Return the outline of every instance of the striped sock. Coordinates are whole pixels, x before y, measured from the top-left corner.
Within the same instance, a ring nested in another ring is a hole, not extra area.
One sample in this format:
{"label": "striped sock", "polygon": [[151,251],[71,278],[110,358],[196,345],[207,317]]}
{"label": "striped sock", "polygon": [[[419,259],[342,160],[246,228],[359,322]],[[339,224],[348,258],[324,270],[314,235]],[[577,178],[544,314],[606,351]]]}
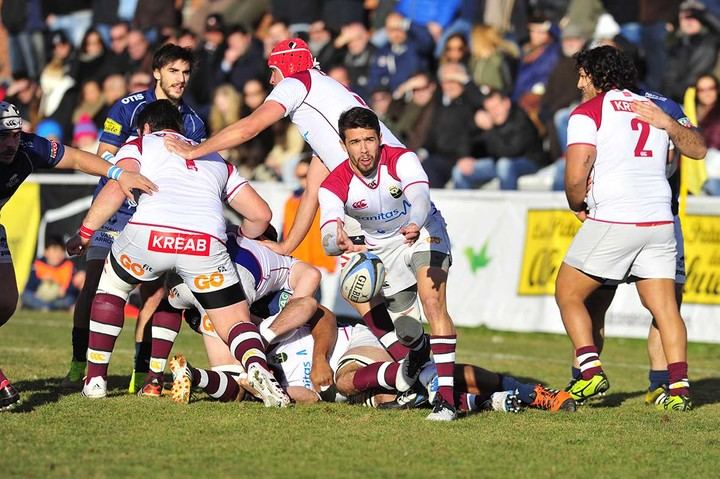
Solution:
{"label": "striped sock", "polygon": [[587,380],[591,379],[595,375],[603,372],[597,349],[594,345],[579,347],[576,351],[576,355],[580,368],[582,379]]}
{"label": "striped sock", "polygon": [[395,331],[393,323],[385,305],[381,304],[373,308],[362,317],[365,324],[378,339],[388,352],[394,361],[399,361],[407,356],[409,349],[401,343]]}
{"label": "striped sock", "polygon": [[195,368],[188,366],[192,376],[192,386],[201,388],[211,397],[221,402],[228,402],[236,399],[240,390],[240,388],[234,376],[228,372],[208,370]]}
{"label": "striped sock", "polygon": [[403,373],[403,369],[400,363],[396,362],[377,362],[356,370],[353,379],[353,385],[356,390],[361,392],[370,389],[379,387],[388,390],[397,390],[401,392],[407,391],[412,385]]}
{"label": "striped sock", "polygon": [[269,371],[263,345],[262,339],[257,326],[250,322],[240,322],[231,328],[228,337],[228,345],[233,355],[241,364],[246,371],[251,364],[256,363],[265,369]]}
{"label": "striped sock", "polygon": [[152,319],[152,346],[149,367],[150,371],[149,378],[156,378],[162,381],[167,359],[170,353],[177,335],[181,327],[182,319],[180,312],[172,308],[165,299],[158,308]]}
{"label": "striped sock", "polygon": [[97,293],[93,301],[91,312],[90,331],[87,354],[88,367],[87,371],[86,384],[94,377],[106,378],[108,368],[115,342],[121,331],[124,323],[124,312],[125,300],[116,296],[104,293]]}
{"label": "striped sock", "polygon": [[433,359],[436,365],[438,377],[438,392],[447,403],[454,406],[454,369],[455,363],[456,335],[440,336],[430,335],[430,344],[433,355]]}
{"label": "striped sock", "polygon": [[456,393],[455,398],[455,402],[457,405],[459,411],[467,412],[472,411],[477,411],[480,409],[480,405],[482,401],[479,401],[479,395],[468,393]]}
{"label": "striped sock", "polygon": [[690,392],[690,386],[688,378],[688,366],[687,362],[678,362],[674,363],[668,364],[669,383],[669,394],[672,396],[680,395],[689,396]]}

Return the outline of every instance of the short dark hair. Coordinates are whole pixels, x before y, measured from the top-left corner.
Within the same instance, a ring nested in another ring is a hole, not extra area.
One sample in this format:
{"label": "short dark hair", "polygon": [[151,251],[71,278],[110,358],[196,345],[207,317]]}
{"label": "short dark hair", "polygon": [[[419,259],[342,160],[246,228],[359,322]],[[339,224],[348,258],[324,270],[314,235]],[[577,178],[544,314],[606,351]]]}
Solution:
{"label": "short dark hair", "polygon": [[606,92],[612,89],[632,89],[636,87],[638,74],[636,66],[629,55],[612,46],[605,45],[582,51],[576,55],[576,63],[578,70],[582,69],[590,78],[593,85],[602,92]]}
{"label": "short dark hair", "polygon": [[159,70],[165,66],[179,60],[189,63],[191,71],[195,60],[193,52],[188,48],[184,48],[172,43],[165,44],[156,51],[153,56],[152,69],[155,70]]}
{"label": "short dark hair", "polygon": [[172,130],[183,134],[183,120],[181,114],[176,105],[165,99],[150,102],[140,113],[137,118],[136,125],[138,129],[142,129],[146,123],[149,125],[151,132],[163,130]]}
{"label": "short dark hair", "polygon": [[341,114],[338,122],[340,139],[345,141],[345,130],[357,128],[371,129],[375,130],[378,135],[380,135],[380,126],[378,117],[373,111],[368,108],[358,106],[350,109]]}
{"label": "short dark hair", "polygon": [[57,235],[53,235],[48,237],[45,243],[45,249],[52,247],[59,247],[63,249],[64,251],[65,247],[65,243],[62,236]]}

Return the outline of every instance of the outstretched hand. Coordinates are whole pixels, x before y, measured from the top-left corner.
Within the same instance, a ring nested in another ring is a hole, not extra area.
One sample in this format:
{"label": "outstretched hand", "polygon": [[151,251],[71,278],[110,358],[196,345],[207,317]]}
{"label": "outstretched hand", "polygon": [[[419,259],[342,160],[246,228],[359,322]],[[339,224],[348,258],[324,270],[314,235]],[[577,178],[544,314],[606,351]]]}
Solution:
{"label": "outstretched hand", "polygon": [[90,239],[83,239],[80,235],[76,234],[68,240],[66,244],[66,248],[67,252],[70,256],[78,256],[84,254],[90,242]]}
{"label": "outstretched hand", "polygon": [[337,218],[336,244],[340,250],[346,253],[351,252],[362,252],[367,251],[367,247],[363,245],[358,245],[354,244],[350,238],[344,230],[343,226],[343,222],[341,218]]}
{"label": "outstretched hand", "polygon": [[198,158],[194,151],[197,149],[198,145],[193,145],[176,137],[172,135],[166,135],[164,138],[164,142],[165,146],[169,151],[178,155],[185,159],[190,160]]}
{"label": "outstretched hand", "polygon": [[124,171],[117,180],[121,189],[129,201],[136,201],[132,190],[135,189],[142,191],[144,193],[151,195],[159,189],[154,183],[144,176],[138,173],[129,171]]}

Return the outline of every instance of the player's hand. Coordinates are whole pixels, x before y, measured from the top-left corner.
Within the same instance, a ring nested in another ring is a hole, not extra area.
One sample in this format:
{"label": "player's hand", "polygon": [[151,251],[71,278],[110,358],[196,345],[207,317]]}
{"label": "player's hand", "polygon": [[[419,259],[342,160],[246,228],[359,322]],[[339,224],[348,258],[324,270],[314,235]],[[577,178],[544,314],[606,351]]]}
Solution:
{"label": "player's hand", "polygon": [[343,223],[341,218],[337,218],[336,244],[340,250],[346,253],[355,252],[362,252],[367,251],[367,247],[363,245],[358,245],[354,244],[343,228]]}
{"label": "player's hand", "polygon": [[129,200],[134,202],[135,200],[134,194],[132,190],[135,189],[142,191],[144,193],[151,195],[156,191],[158,191],[158,187],[154,183],[144,176],[138,173],[129,171],[123,171],[118,180],[121,189],[125,195]]}
{"label": "player's hand", "polygon": [[401,228],[400,231],[405,237],[405,243],[409,244],[413,244],[418,238],[420,233],[420,227],[414,223],[409,223],[409,224]]}
{"label": "player's hand", "polygon": [[583,211],[573,211],[573,212],[578,219],[582,222],[583,222],[587,219],[588,215],[586,210],[581,210]]}
{"label": "player's hand", "polygon": [[650,100],[646,100],[640,101],[636,100],[631,103],[632,109],[638,119],[660,129],[667,130],[676,121],[667,114],[656,104]]}
{"label": "player's hand", "polygon": [[476,159],[472,157],[463,157],[458,159],[456,164],[458,169],[463,175],[468,176],[472,174],[474,170],[476,162]]}
{"label": "player's hand", "polygon": [[282,255],[288,255],[292,252],[287,251],[287,247],[285,246],[284,241],[276,242],[269,240],[262,240],[261,243],[266,247],[276,253]]}
{"label": "player's hand", "polygon": [[76,256],[84,254],[90,242],[90,239],[85,239],[81,238],[78,234],[76,234],[68,240],[66,244],[66,248],[67,252],[70,256]]}
{"label": "player's hand", "polygon": [[172,135],[166,135],[164,138],[164,143],[166,147],[169,151],[178,155],[185,159],[190,160],[198,158],[195,152],[197,147]]}
{"label": "player's hand", "polygon": [[327,360],[322,360],[322,358],[313,358],[313,361],[310,374],[310,378],[313,385],[313,389],[317,392],[323,391],[333,384],[333,372]]}

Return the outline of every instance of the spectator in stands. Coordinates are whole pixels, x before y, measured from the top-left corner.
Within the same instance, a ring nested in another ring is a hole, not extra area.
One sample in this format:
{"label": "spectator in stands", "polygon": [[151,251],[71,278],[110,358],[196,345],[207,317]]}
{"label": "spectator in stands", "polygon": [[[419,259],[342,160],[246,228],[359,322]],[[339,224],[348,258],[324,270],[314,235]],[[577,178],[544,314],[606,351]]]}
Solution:
{"label": "spectator in stands", "polygon": [[130,70],[130,58],[128,52],[128,38],[130,29],[128,23],[124,22],[119,22],[111,27],[110,32],[110,39],[108,56],[106,65],[107,73],[112,74],[119,73],[124,74]]}
{"label": "spectator in stands", "polygon": [[127,93],[135,93],[144,91],[150,88],[153,79],[151,75],[143,71],[136,71],[131,73],[129,78],[127,82]]}
{"label": "spectator in stands", "polygon": [[55,236],[46,243],[43,256],[35,260],[29,278],[22,295],[22,304],[24,308],[29,309],[47,311],[68,311],[74,304],[79,290],[78,283],[80,277],[76,277],[77,271],[72,261],[66,257],[63,239]]}
{"label": "spectator in stands", "polygon": [[142,72],[152,73],[152,63],[153,55],[150,48],[150,44],[141,30],[133,29],[128,34],[128,53],[130,60],[130,71],[144,71]]}
{"label": "spectator in stands", "polygon": [[72,146],[84,151],[95,154],[97,151],[98,143],[98,129],[93,122],[93,120],[88,114],[82,114],[74,125],[72,141]]}
{"label": "spectator in stands", "polygon": [[45,118],[51,117],[55,119],[62,125],[66,138],[72,134],[72,113],[76,105],[79,92],[77,85],[72,73],[74,62],[73,48],[66,35],[61,31],[57,31],[52,34],[51,41],[53,48],[52,58],[42,71],[40,78],[40,85],[42,92],[40,104],[40,115]]}
{"label": "spectator in stands", "polygon": [[248,80],[267,77],[267,69],[261,48],[253,43],[253,36],[243,26],[237,25],[227,33],[226,42],[227,47],[224,52],[222,61],[214,82],[205,87],[212,90],[217,85],[224,83],[230,83],[240,92]]}
{"label": "spectator in stands", "polygon": [[347,88],[351,89],[351,82],[348,70],[344,65],[336,65],[326,70],[327,75],[334,79]]}
{"label": "spectator in stands", "polygon": [[322,18],[322,1],[316,0],[271,0],[271,14],[273,19],[285,25],[288,32],[288,36],[283,38],[276,38],[267,53],[271,50],[277,42],[296,36],[307,33],[311,23],[317,19]]}
{"label": "spectator in stands", "polygon": [[356,22],[342,26],[340,33],[336,38],[334,43],[336,48],[343,50],[342,62],[347,69],[350,80],[350,88],[368,102],[370,92],[368,89],[369,73],[371,61],[377,48],[370,41],[370,33],[363,23]]}
{"label": "spectator in stands", "polygon": [[82,40],[77,60],[77,65],[75,79],[80,85],[89,80],[101,81],[107,74],[105,62],[107,55],[105,45],[99,32],[92,27],[85,34]]}
{"label": "spectator in stands", "polygon": [[553,36],[551,22],[542,16],[535,16],[528,20],[529,39],[523,46],[516,80],[512,96],[513,101],[529,114],[531,118],[539,124],[538,116],[542,97],[545,91],[548,79],[560,56],[560,48]]}
{"label": "spectator in stands", "polygon": [[264,57],[267,58],[275,45],[281,41],[289,39],[293,37],[293,36],[286,22],[276,20],[268,27],[267,32],[263,40],[264,48]]}
{"label": "spectator in stands", "polygon": [[107,113],[112,105],[127,94],[127,88],[125,80],[123,76],[119,74],[114,74],[107,76],[103,82],[102,89],[102,93],[104,101],[103,107],[97,115],[103,119],[107,118]]}
{"label": "spectator in stands", "polygon": [[97,128],[101,128],[105,119],[104,112],[105,101],[102,95],[102,91],[98,82],[94,80],[90,80],[81,85],[80,102],[73,112],[72,119],[73,124],[76,126],[81,117],[88,117],[95,124]]}
{"label": "spectator in stands", "polygon": [[206,86],[216,82],[216,76],[223,58],[223,47],[225,36],[225,29],[222,16],[215,14],[207,16],[205,23],[205,28],[200,45],[195,52],[197,63],[189,80],[185,96],[190,97],[194,105],[209,105],[212,97],[212,90]]}
{"label": "spectator in stands", "polygon": [[432,38],[425,27],[414,23],[397,13],[391,13],[386,17],[385,28],[388,38],[388,44],[378,49],[371,63],[368,86],[370,90],[383,86],[393,90],[415,73],[428,70],[434,44]]}
{"label": "spectator in stands", "polygon": [[3,0],[0,12],[0,17],[8,33],[9,39],[9,51],[12,71],[14,75],[23,74],[34,80],[38,78],[45,60],[44,32],[46,28],[42,14],[41,0]]}
{"label": "spectator in stands", "polygon": [[448,37],[448,38],[443,48],[442,53],[439,59],[439,63],[460,63],[466,66],[469,66],[469,62],[470,54],[468,42],[466,38],[463,34],[457,33]]}
{"label": "spectator in stands", "polygon": [[[237,165],[243,177],[255,179],[255,171],[258,166],[264,163],[268,154],[274,146],[274,135],[272,129],[268,128],[261,132],[255,137],[239,146],[239,162]],[[242,93],[243,101],[243,105],[241,108],[241,118],[247,116],[261,105],[262,105],[267,95],[264,83],[256,79],[252,79],[245,83]],[[266,177],[261,179],[271,179]]]}
{"label": "spectator in stands", "polygon": [[399,0],[396,7],[396,11],[415,24],[425,27],[431,35],[434,43],[439,42],[445,28],[450,25],[458,14],[462,1],[460,0],[446,0],[442,1],[426,0],[422,1],[414,0]]}
{"label": "spectator in stands", "polygon": [[641,46],[645,54],[646,71],[645,80],[648,89],[654,91],[661,91],[667,56],[667,49],[657,47],[667,45],[668,31],[667,27],[676,17],[677,0],[639,0],[640,5],[641,37]]}
{"label": "spectator in stands", "polygon": [[25,119],[28,125],[32,127],[37,124],[40,119],[39,109],[41,92],[37,83],[30,78],[24,75],[18,75],[10,84],[6,92],[6,101],[16,105],[23,119],[23,126],[26,127]]}
{"label": "spectator in stands", "polygon": [[492,90],[485,98],[483,103],[484,109],[475,113],[475,124],[479,130],[477,141],[479,142],[485,156],[477,159],[465,157],[458,160],[452,174],[456,189],[469,189],[476,188],[495,178],[499,178],[501,190],[516,190],[519,177],[537,172],[542,165],[543,153],[541,140],[535,127],[525,112],[512,102],[510,98],[501,92]]}
{"label": "spectator in stands", "polygon": [[720,104],[718,100],[718,93],[719,81],[714,75],[706,74],[699,77],[696,82],[696,110],[698,125],[704,136],[708,149],[705,159],[705,165],[708,174],[708,178],[703,188],[709,195],[720,196]]}
{"label": "spectator in stands", "polygon": [[324,20],[316,20],[311,23],[308,32],[308,45],[313,55],[322,68],[327,71],[334,66],[342,63],[342,52],[338,50],[335,46],[331,32],[327,28]]}
{"label": "spectator in stands", "polygon": [[472,29],[471,38],[471,48],[470,71],[473,82],[480,88],[490,88],[503,91],[507,93],[512,92],[514,73],[518,63],[519,49],[515,44],[504,39],[494,27],[487,25],[477,25]]}
{"label": "spectator in stands", "polygon": [[470,80],[464,65],[447,63],[440,66],[438,73],[441,89],[440,95],[436,95],[430,127],[423,147],[426,153],[420,152],[421,157],[426,156],[423,162],[423,167],[427,172],[430,188],[443,188],[451,177],[453,168],[459,159],[470,156],[472,144],[472,131],[469,127],[473,122],[475,111],[481,107],[481,97],[475,86]]}
{"label": "spectator in stands", "polygon": [[279,179],[289,185],[294,185],[296,182],[294,173],[296,166],[300,160],[306,147],[306,143],[295,125],[286,117],[281,120],[273,124],[271,128],[274,136],[274,145],[268,154],[264,163],[260,167],[266,170],[266,177],[271,177],[275,179]]}
{"label": "spectator in stands", "polygon": [[436,104],[434,100],[437,86],[432,75],[426,72],[422,72],[415,75],[401,85],[393,94],[393,100],[386,115],[388,121],[384,121],[409,149],[418,151],[425,143],[432,124]]}
{"label": "spectator in stands", "polygon": [[118,13],[119,7],[119,0],[93,0],[92,5],[93,16],[92,21],[93,28],[99,32],[105,45],[110,45],[110,31],[113,25],[114,25],[120,21]]}
{"label": "spectator in stands", "polygon": [[43,119],[36,125],[35,132],[37,135],[46,139],[55,141],[59,143],[63,143],[63,129],[61,125],[56,121],[52,119]]}
{"label": "spectator in stands", "polygon": [[152,44],[158,43],[163,36],[167,36],[167,30],[177,28],[180,16],[178,11],[184,2],[176,0],[137,0],[133,23],[134,27],[143,32],[149,43]]}
{"label": "spectator in stands", "polygon": [[375,112],[379,119],[385,123],[391,131],[394,131],[391,124],[388,124],[387,119],[387,115],[393,98],[391,90],[384,88],[380,88],[372,92],[369,105],[371,109]]}
{"label": "spectator in stands", "polygon": [[92,24],[92,0],[64,0],[62,1],[43,1],[43,11],[47,15],[46,22],[50,30],[56,31],[60,30],[64,32],[74,47],[79,47],[84,34]]}
{"label": "spectator in stands", "polygon": [[178,32],[177,43],[180,47],[189,49],[195,51],[197,47],[197,35],[189,29],[183,28]]}
{"label": "spectator in stands", "polygon": [[[216,133],[231,124],[239,120],[242,101],[241,97],[237,90],[230,84],[222,84],[215,89],[212,102],[210,109],[208,126],[212,134]],[[234,149],[221,151],[220,154],[229,162],[233,164],[239,164],[239,151],[236,147]]]}
{"label": "spectator in stands", "polygon": [[720,43],[720,20],[705,9],[705,5],[697,0],[686,0],[680,5],[679,14],[679,28],[668,51],[668,55],[662,91],[676,101],[682,103],[684,93],[688,87],[693,85],[696,78],[702,74],[712,72],[717,60]]}

